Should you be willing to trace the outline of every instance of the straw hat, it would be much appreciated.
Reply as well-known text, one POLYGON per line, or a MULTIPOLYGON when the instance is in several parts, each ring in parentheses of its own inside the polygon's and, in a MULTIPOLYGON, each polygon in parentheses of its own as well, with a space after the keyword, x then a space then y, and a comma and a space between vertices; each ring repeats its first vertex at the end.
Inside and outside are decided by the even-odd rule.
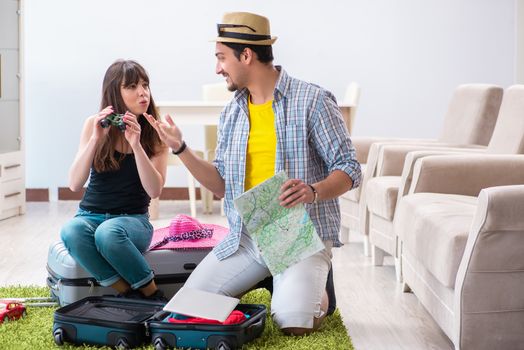
POLYGON ((266 17, 251 13, 245 12, 232 12, 224 14, 222 19, 222 23, 217 24, 218 37, 213 41, 220 42, 237 43, 255 45, 271 45, 276 41, 277 37, 272 37, 270 33, 270 26, 269 21, 266 17))
POLYGON ((153 237, 149 248, 150 250, 165 249, 202 249, 211 248, 217 245, 228 234, 229 230, 223 226, 211 224, 204 224, 193 218, 187 215, 179 214, 172 219, 169 226, 154 230, 153 237))

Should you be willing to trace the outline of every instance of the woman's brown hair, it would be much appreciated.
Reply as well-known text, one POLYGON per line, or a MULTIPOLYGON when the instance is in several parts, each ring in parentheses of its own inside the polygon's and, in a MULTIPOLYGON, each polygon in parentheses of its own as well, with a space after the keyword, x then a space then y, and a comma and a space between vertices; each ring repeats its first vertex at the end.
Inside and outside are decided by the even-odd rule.
MULTIPOLYGON (((121 95, 121 86, 127 87, 133 84, 138 84, 140 78, 149 84, 149 78, 144 68, 136 62, 131 60, 118 60, 111 65, 107 70, 104 77, 102 91, 101 109, 111 105, 115 113, 122 114, 126 113, 127 109, 125 104, 121 95)), ((125 156, 122 154, 117 158, 115 154, 115 140, 121 132, 117 127, 111 127, 107 137, 103 141, 96 150, 93 163, 94 168, 97 172, 114 171, 119 169, 120 163, 125 156)), ((149 158, 158 153, 163 146, 163 144, 155 130, 143 116, 137 116, 141 129, 140 142, 146 153, 149 158)), ((157 120, 159 119, 154 101, 151 94, 147 113, 151 115, 157 120)))

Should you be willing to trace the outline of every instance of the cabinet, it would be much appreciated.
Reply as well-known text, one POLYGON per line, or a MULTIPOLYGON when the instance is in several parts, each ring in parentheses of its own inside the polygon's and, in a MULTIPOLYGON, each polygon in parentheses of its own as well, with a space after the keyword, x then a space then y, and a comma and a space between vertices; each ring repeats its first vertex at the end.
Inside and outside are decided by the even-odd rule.
POLYGON ((0 220, 25 213, 25 183, 23 129, 23 90, 22 27, 23 0, 0 0, 0 220))

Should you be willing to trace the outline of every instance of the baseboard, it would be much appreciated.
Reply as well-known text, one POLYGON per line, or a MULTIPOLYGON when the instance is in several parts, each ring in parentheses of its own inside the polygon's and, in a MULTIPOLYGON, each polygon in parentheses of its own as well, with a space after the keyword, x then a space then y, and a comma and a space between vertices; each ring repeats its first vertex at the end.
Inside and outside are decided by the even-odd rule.
MULTIPOLYGON (((166 187, 162 189, 162 193, 160 197, 160 200, 189 200, 189 192, 187 187, 166 187)), ((195 191, 195 195, 197 200, 200 200, 201 198, 200 188, 196 188, 195 191)))
MULTIPOLYGON (((189 200, 188 188, 184 187, 167 187, 162 190, 160 198, 162 200, 189 200)), ((26 188, 26 202, 47 202, 50 200, 49 189, 45 188, 26 188)), ((58 187, 58 200, 81 200, 85 191, 85 189, 75 193, 66 187, 58 187)), ((196 188, 195 191, 196 199, 200 201, 201 197, 200 188, 196 188)), ((214 199, 218 199, 216 196, 214 199)))
MULTIPOLYGON (((189 200, 188 188, 184 187, 165 187, 162 191, 160 198, 162 200, 189 200)), ((69 188, 59 187, 58 190, 58 200, 80 200, 84 193, 85 189, 81 191, 77 192, 72 192, 69 188)), ((196 198, 198 201, 201 197, 199 188, 196 188, 196 198)))
POLYGON ((49 200, 49 189, 45 188, 39 189, 41 188, 34 188, 30 189, 26 189, 26 201, 29 202, 48 202, 49 200))
POLYGON ((76 192, 71 191, 69 188, 65 187, 59 187, 58 190, 58 200, 81 200, 85 191, 85 188, 80 191, 76 192))

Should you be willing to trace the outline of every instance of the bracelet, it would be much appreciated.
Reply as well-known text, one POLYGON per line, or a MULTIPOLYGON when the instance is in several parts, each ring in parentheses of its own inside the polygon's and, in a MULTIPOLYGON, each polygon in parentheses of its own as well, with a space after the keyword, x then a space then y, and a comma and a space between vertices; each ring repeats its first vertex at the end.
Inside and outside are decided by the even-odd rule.
POLYGON ((183 152, 186 148, 187 146, 185 142, 186 141, 182 141, 182 144, 179 149, 175 151, 176 150, 172 150, 172 152, 174 155, 178 155, 183 152))
POLYGON ((311 188, 311 189, 313 192, 314 196, 314 200, 310 203, 308 204, 312 204, 317 203, 318 199, 318 193, 314 187, 310 184, 307 185, 311 188))

